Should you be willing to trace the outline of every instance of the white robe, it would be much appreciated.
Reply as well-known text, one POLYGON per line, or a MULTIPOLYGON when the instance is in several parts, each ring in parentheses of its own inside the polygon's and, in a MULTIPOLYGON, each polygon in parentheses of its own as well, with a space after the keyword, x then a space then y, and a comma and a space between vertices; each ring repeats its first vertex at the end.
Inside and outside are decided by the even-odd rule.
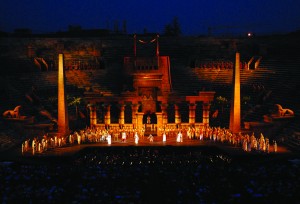
POLYGON ((178 133, 176 141, 178 142, 182 142, 182 134, 180 133, 178 133))
POLYGON ((163 137, 163 142, 166 142, 166 134, 164 132, 163 137))
POLYGON ((122 132, 122 140, 124 140, 125 142, 126 138, 126 133, 124 132, 122 132))
POLYGON ((138 144, 139 138, 138 134, 136 133, 134 137, 135 139, 135 144, 138 144))
POLYGON ((106 139, 107 139, 108 144, 110 145, 111 143, 111 136, 112 135, 108 134, 106 139))

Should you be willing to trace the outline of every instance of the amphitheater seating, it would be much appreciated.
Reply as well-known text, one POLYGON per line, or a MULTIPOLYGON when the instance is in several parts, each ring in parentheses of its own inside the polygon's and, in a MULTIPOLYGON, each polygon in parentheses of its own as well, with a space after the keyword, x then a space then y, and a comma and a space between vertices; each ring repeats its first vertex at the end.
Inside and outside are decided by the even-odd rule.
MULTIPOLYGON (((269 113, 269 109, 273 107, 273 105, 277 103, 281 104, 285 107, 292 109, 297 117, 300 113, 300 107, 295 96, 300 96, 300 85, 297 79, 300 79, 300 72, 299 68, 300 64, 300 59, 289 59, 288 56, 282 56, 282 59, 262 59, 259 68, 254 70, 241 70, 240 74, 241 84, 241 96, 247 94, 257 98, 261 97, 260 104, 251 110, 252 112, 244 112, 242 118, 245 121, 261 121, 263 115, 269 113), (264 88, 261 91, 251 92, 253 84, 264 88)), ((232 70, 193 68, 195 69, 191 69, 193 74, 197 76, 200 81, 200 84, 204 82, 211 84, 217 95, 231 96, 232 70), (225 92, 219 87, 227 87, 225 92)), ((295 136, 295 132, 299 132, 298 128, 299 124, 298 122, 294 122, 288 126, 289 132, 279 133, 279 134, 284 135, 290 145, 298 147, 300 138, 295 136)))
POLYGON ((17 135, 14 130, 8 129, 6 127, 4 128, 5 125, 1 123, 0 124, 0 152, 2 152, 12 147, 16 144, 25 139, 19 136, 15 136, 17 135))
MULTIPOLYGON (((294 48, 292 56, 289 52, 280 52, 280 55, 271 55, 263 56, 257 69, 250 70, 242 69, 240 73, 241 81, 241 96, 250 96, 255 100, 256 104, 251 105, 256 108, 249 111, 242 110, 242 119, 245 121, 258 121, 263 119, 262 115, 267 113, 269 108, 276 104, 280 104, 284 107, 292 109, 295 113, 296 117, 300 115, 300 108, 297 96, 300 96, 300 84, 298 80, 300 76, 300 58, 296 55, 297 51, 294 48), (256 86, 264 87, 259 91, 253 89, 256 86)), ((229 99, 231 98, 232 80, 233 69, 216 69, 194 68, 189 67, 191 59, 209 60, 213 57, 220 57, 220 59, 230 59, 228 52, 229 48, 219 48, 218 40, 185 38, 179 41, 177 38, 168 38, 160 37, 160 55, 166 55, 170 56, 171 70, 172 90, 180 95, 197 95, 200 90, 211 90, 216 91, 216 96, 224 96, 229 99)), ((101 56, 106 64, 105 69, 93 70, 66 70, 66 79, 67 89, 71 90, 73 94, 79 94, 90 89, 103 95, 110 96, 122 92, 121 75, 123 56, 133 56, 133 41, 128 40, 128 37, 118 38, 117 41, 113 38, 103 39, 101 56)), ((3 111, 6 109, 10 109, 9 105, 15 106, 17 102, 24 101, 25 94, 34 86, 43 94, 52 94, 57 92, 57 71, 43 72, 36 70, 29 74, 23 72, 0 76, 0 80, 7 89, 9 94, 7 102, 0 107, 3 111)), ((24 57, 12 64, 20 70, 34 67, 31 62, 24 57)), ((139 46, 137 54, 144 54, 142 48, 139 46)), ((290 126, 291 129, 297 132, 296 126, 290 126)), ((155 54, 155 50, 149 47, 149 51, 155 54)), ((7 63, 12 63, 9 58, 7 63)), ((250 57, 241 56, 245 58, 250 59, 250 57)), ((295 134, 291 131, 290 135, 295 134)))

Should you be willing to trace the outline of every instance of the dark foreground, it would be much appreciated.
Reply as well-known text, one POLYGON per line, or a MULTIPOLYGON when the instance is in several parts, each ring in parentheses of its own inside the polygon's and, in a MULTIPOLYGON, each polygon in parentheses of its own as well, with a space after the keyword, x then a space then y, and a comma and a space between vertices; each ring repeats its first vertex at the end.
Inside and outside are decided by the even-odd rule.
POLYGON ((127 147, 88 147, 71 156, 59 157, 34 157, 12 162, 0 162, 0 181, 1 203, 297 203, 300 197, 298 191, 300 182, 299 175, 300 169, 298 157, 276 154, 270 155, 231 155, 216 147, 207 146, 195 147, 153 146, 131 146, 127 147))

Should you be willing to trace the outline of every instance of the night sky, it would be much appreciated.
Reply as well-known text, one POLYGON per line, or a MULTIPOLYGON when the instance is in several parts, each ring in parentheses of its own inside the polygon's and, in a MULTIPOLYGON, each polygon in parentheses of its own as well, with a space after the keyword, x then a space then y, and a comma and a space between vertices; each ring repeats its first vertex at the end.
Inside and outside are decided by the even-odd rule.
POLYGON ((1 0, 0 13, 0 31, 12 32, 17 28, 30 28, 35 33, 66 31, 69 25, 80 25, 83 29, 106 28, 113 29, 115 22, 119 22, 119 29, 121 30, 123 21, 126 20, 128 33, 142 33, 145 29, 149 32, 153 32, 162 33, 165 25, 171 23, 172 19, 177 16, 181 27, 182 33, 186 35, 192 35, 207 34, 209 26, 213 34, 222 33, 228 34, 239 33, 254 32, 258 34, 266 34, 291 32, 300 29, 300 0, 183 0, 153 0, 149 1, 145 0, 40 0, 1 0))

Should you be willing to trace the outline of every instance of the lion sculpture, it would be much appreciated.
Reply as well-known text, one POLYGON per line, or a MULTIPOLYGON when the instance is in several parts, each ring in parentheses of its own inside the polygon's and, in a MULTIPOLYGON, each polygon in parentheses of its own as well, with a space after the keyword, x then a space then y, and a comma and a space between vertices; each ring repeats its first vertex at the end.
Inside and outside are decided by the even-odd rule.
POLYGON ((279 104, 275 104, 275 113, 276 115, 281 117, 286 116, 294 116, 294 111, 290 110, 292 109, 282 108, 283 107, 279 104))
POLYGON ((19 105, 15 107, 14 110, 8 110, 3 113, 3 117, 8 118, 20 118, 20 110, 21 106, 19 105))

